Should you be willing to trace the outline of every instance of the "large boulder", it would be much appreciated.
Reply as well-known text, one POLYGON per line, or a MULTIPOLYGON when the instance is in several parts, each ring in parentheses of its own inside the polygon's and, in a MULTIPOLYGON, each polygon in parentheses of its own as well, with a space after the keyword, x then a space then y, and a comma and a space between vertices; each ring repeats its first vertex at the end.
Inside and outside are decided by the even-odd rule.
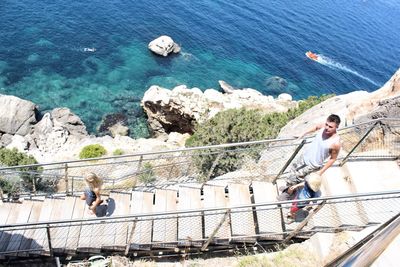
POLYGON ((175 53, 179 53, 180 51, 180 46, 174 42, 172 38, 168 36, 164 35, 157 38, 149 43, 148 48, 153 52, 157 54, 165 57, 166 56, 172 52, 175 53))
POLYGON ((87 136, 88 134, 86 128, 86 127, 80 118, 69 109, 67 108, 56 108, 51 111, 51 116, 53 120, 54 124, 54 126, 59 126, 64 128, 67 129, 70 135, 79 136, 87 136))
POLYGON ((8 95, 0 95, 0 132, 12 135, 16 134, 24 136, 30 132, 31 126, 37 122, 36 118, 37 106, 33 103, 29 101, 21 99, 17 97, 8 95))
POLYGON ((339 115, 342 120, 341 126, 347 126, 373 119, 385 117, 398 118, 399 114, 400 82, 400 68, 391 78, 387 83, 377 90, 370 93, 363 91, 356 91, 343 95, 333 97, 311 108, 295 119, 291 121, 284 127, 280 130, 279 138, 291 137, 300 135, 315 124, 324 122, 327 117, 333 113, 339 115))
POLYGON ((26 137, 32 149, 37 149, 40 153, 53 152, 57 152, 60 148, 68 143, 69 145, 76 142, 85 137, 88 136, 85 126, 79 117, 73 113, 67 108, 57 108, 48 113, 44 114, 41 120, 32 128, 32 132, 28 135, 26 137))
POLYGON ((286 100, 276 100, 271 96, 265 96, 253 89, 249 88, 238 90, 234 90, 228 94, 224 94, 213 89, 208 89, 203 93, 200 89, 196 88, 190 89, 183 85, 170 90, 157 86, 152 86, 146 91, 142 100, 142 105, 148 117, 150 127, 156 135, 173 132, 184 133, 192 133, 194 129, 195 124, 211 118, 221 111, 234 108, 240 108, 259 109, 265 112, 284 112, 291 108, 297 106, 297 102, 286 100))

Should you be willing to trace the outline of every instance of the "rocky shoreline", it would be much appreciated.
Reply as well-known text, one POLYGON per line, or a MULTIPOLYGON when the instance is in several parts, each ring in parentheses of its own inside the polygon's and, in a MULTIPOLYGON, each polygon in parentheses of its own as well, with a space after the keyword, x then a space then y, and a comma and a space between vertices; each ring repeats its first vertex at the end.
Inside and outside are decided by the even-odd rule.
MULTIPOLYGON (((233 108, 256 108, 266 112, 283 112, 298 105, 298 101, 293 101, 291 95, 283 94, 276 98, 266 96, 251 88, 237 89, 232 87, 224 81, 220 81, 224 93, 213 89, 209 89, 203 92, 197 88, 188 88, 183 85, 175 87, 171 90, 157 86, 152 86, 145 92, 141 104, 148 118, 149 127, 153 133, 154 138, 144 139, 133 139, 124 135, 128 132, 118 120, 108 130, 114 134, 100 137, 89 135, 84 124, 80 118, 67 108, 56 108, 51 111, 41 115, 36 104, 14 96, 6 95, 0 95, 0 147, 15 148, 22 152, 32 155, 41 163, 71 160, 77 159, 80 151, 84 146, 91 144, 102 144, 111 156, 116 149, 121 149, 126 154, 138 152, 156 151, 183 147, 186 140, 193 132, 195 124, 211 118, 221 111, 233 108)), ((400 118, 400 68, 385 85, 374 92, 358 91, 333 97, 321 103, 307 111, 286 125, 281 131, 279 137, 290 137, 302 132, 313 123, 323 120, 331 113, 335 113, 341 116, 344 126, 363 121, 383 117, 400 118)))

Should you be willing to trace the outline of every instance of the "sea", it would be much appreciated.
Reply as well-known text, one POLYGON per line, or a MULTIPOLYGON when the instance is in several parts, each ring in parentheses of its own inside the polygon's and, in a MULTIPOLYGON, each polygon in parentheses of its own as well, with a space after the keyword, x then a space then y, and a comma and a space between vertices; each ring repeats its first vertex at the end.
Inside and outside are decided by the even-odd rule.
POLYGON ((267 95, 277 96, 282 93, 289 93, 296 99, 302 99, 312 95, 343 94, 357 90, 374 91, 384 84, 400 66, 400 0, 274 0, 149 0, 73 0, 69 1, 55 0, 1 0, 0 8, 0 94, 14 95, 37 103, 42 114, 57 107, 68 107, 83 120, 90 133, 100 134, 101 123, 108 114, 122 114, 127 116, 132 138, 147 137, 146 118, 139 103, 145 91, 153 84, 172 89, 180 84, 205 90, 211 88, 220 90, 218 81, 223 80, 236 88, 253 88, 267 95), (162 35, 170 35, 182 48, 181 53, 165 57, 158 56, 148 51, 148 42, 162 35), (319 61, 312 61, 304 55, 309 50, 319 55, 319 61))

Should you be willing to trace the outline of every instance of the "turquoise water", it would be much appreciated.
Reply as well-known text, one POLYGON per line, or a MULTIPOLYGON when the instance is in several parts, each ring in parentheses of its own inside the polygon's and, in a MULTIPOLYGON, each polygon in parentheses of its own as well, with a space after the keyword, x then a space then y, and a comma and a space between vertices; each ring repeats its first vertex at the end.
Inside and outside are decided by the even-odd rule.
POLYGON ((144 92, 153 84, 169 88, 182 84, 204 90, 208 88, 219 89, 218 80, 224 80, 235 87, 252 87, 266 94, 276 95, 287 91, 297 99, 327 93, 343 94, 354 90, 375 90, 390 78, 400 65, 400 4, 395 0, 313 1, 309 0, 299 1, 215 1, 207 0, 190 2, 181 0, 169 1, 110 1, 90 0, 85 2, 77 1, 44 0, 38 2, 22 0, 18 1, 2 1, 0 23, 0 93, 12 94, 39 104, 41 112, 65 105, 82 118, 91 133, 95 133, 103 117, 111 113, 123 113, 128 115, 133 137, 146 136, 145 119, 139 104, 144 92), (169 35, 182 46, 182 53, 166 58, 155 56, 146 47, 150 41, 163 34, 169 35), (272 76, 278 76, 287 80, 287 86, 276 87, 267 82, 272 76), (308 49, 318 53, 324 60, 318 63, 307 59, 304 54, 308 49), (96 48, 94 52, 85 51, 85 48, 96 48))

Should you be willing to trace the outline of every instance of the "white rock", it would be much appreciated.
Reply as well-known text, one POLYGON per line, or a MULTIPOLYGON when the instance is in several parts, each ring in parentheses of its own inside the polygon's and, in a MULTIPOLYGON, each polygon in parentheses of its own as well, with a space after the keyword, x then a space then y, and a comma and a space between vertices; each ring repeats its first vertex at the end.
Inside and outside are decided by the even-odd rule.
POLYGON ((28 148, 28 143, 26 139, 22 136, 17 134, 13 136, 10 144, 6 146, 7 149, 11 149, 15 148, 20 152, 25 152, 28 148))
POLYGON ((36 109, 36 105, 30 101, 24 100, 14 96, 6 95, 0 95, 0 132, 11 134, 18 134, 24 136, 29 133, 31 126, 37 122, 35 116, 36 109))
POLYGON ((170 53, 172 52, 177 53, 180 51, 180 46, 175 43, 171 37, 164 35, 157 38, 149 43, 148 48, 153 52, 159 55, 166 56, 170 53))
POLYGON ((287 101, 292 101, 292 97, 291 95, 286 93, 283 93, 278 96, 278 100, 287 101))

